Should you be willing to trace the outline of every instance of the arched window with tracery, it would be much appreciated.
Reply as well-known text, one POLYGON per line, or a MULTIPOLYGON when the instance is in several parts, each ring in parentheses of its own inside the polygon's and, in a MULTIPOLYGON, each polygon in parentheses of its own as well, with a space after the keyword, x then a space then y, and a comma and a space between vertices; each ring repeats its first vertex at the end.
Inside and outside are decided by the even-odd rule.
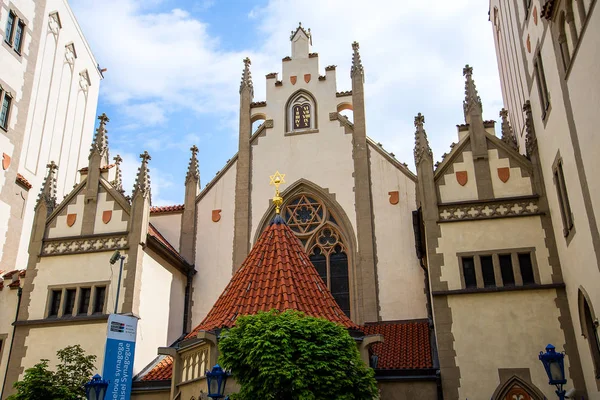
POLYGON ((306 249, 310 259, 320 276, 326 284, 338 304, 344 313, 350 317, 350 308, 349 251, 342 232, 333 214, 326 206, 313 195, 302 193, 291 198, 283 207, 283 216, 287 224, 300 240, 306 249))
POLYGON ((287 132, 297 132, 308 131, 316 129, 316 111, 315 102, 312 96, 305 91, 301 91, 290 98, 290 100, 287 105, 287 132))
POLYGON ((580 287, 579 294, 579 310, 580 322, 583 336, 588 342, 589 348, 593 363, 595 375, 595 379, 600 379, 600 336, 598 330, 599 323, 593 309, 588 294, 580 287))

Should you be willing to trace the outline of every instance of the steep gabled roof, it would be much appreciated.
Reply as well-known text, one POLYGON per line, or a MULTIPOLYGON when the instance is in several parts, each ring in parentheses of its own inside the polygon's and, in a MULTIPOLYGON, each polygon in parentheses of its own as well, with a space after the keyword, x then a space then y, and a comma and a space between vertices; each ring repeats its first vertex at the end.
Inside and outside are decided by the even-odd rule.
POLYGON ((261 311, 276 309, 282 311, 290 309, 301 311, 310 316, 321 317, 340 324, 348 328, 359 328, 343 313, 317 272, 299 241, 281 217, 277 216, 271 224, 262 234, 245 260, 205 318, 187 337, 195 337, 199 331, 206 331, 233 326, 238 316, 255 314, 261 311))

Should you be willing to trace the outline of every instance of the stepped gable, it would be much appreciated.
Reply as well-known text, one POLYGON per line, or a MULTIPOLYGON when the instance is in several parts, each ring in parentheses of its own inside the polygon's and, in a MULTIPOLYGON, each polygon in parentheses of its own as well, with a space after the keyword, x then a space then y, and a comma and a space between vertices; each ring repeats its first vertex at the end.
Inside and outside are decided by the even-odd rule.
POLYGON ((278 214, 262 234, 257 242, 201 324, 194 329, 186 338, 194 338, 199 331, 209 331, 221 328, 233 327, 238 316, 254 314, 275 309, 282 311, 290 309, 301 311, 310 316, 324 318, 352 329, 359 329, 341 310, 314 267, 299 241, 278 214))

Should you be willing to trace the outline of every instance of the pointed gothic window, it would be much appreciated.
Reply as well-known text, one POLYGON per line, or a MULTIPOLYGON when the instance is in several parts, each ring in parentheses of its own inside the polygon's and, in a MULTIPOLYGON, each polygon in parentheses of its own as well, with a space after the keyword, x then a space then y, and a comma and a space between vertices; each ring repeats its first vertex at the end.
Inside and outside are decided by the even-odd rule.
POLYGON ((307 131, 316 129, 316 114, 315 103, 311 95, 305 92, 301 92, 292 97, 288 103, 287 116, 287 131, 290 132, 307 131))
POLYGON ((309 194, 302 193, 293 197, 283 206, 282 215, 287 224, 300 240, 307 252, 312 263, 344 313, 350 318, 349 251, 334 217, 321 201, 314 196, 309 194))

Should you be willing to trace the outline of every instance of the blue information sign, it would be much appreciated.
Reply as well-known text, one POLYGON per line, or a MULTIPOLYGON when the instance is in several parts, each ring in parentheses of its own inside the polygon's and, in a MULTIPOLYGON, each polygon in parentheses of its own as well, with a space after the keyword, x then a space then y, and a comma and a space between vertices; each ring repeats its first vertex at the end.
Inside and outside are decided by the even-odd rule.
POLYGON ((129 400, 131 395, 131 390, 133 375, 133 367, 135 348, 137 321, 136 317, 114 314, 110 314, 108 321, 107 338, 105 350, 103 372, 102 376, 106 380, 110 382, 106 392, 105 400, 129 400))

